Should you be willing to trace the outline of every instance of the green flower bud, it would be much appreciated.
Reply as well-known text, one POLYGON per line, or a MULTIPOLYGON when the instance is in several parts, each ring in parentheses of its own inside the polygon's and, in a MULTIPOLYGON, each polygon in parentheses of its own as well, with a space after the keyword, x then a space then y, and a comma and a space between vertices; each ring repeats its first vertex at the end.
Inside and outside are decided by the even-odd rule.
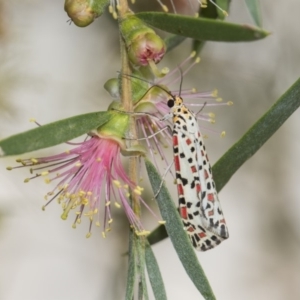
POLYGON ((113 99, 120 99, 120 97, 119 82, 117 78, 112 78, 108 80, 107 80, 105 84, 104 85, 105 90, 108 92, 113 99))
POLYGON ((109 3, 109 0, 65 0, 65 4, 64 8, 68 15, 74 23, 76 25, 80 27, 85 27, 91 24, 97 17, 101 16, 104 10, 109 3))
POLYGON ((150 28, 142 21, 133 15, 129 13, 126 18, 120 20, 120 29, 127 48, 128 55, 130 60, 133 65, 138 66, 147 66, 149 63, 149 61, 153 61, 154 63, 158 63, 163 57, 166 51, 166 46, 163 40, 150 28))

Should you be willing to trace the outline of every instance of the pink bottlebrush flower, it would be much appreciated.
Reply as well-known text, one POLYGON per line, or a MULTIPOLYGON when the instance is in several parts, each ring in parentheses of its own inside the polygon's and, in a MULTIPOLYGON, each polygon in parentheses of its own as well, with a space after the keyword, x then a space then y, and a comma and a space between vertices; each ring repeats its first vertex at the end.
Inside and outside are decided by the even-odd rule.
MULTIPOLYGON (((110 229, 113 219, 111 213, 111 206, 114 201, 116 207, 123 206, 125 212, 132 227, 138 235, 143 235, 149 233, 144 230, 140 221, 136 216, 129 203, 129 192, 131 191, 136 194, 141 202, 152 212, 141 197, 142 188, 131 181, 128 176, 121 162, 121 147, 117 139, 108 138, 104 138, 94 134, 82 143, 66 143, 75 147, 72 149, 56 155, 46 157, 25 159, 20 159, 16 160, 23 165, 19 167, 31 167, 30 171, 36 175, 25 180, 26 183, 40 176, 46 176, 46 183, 56 182, 56 187, 45 196, 47 202, 43 207, 43 209, 55 199, 62 205, 63 211, 61 218, 66 220, 71 210, 75 210, 75 219, 73 227, 80 223, 83 216, 86 216, 90 222, 89 230, 87 237, 91 235, 92 223, 103 227, 103 238, 110 229), (100 214, 103 210, 104 219, 101 221, 100 214)), ((9 170, 14 169, 9 167, 9 170)))
MULTIPOLYGON (((197 119, 207 121, 211 123, 215 122, 213 113, 205 113, 201 111, 203 108, 220 105, 232 105, 232 102, 222 103, 222 99, 218 97, 216 90, 211 92, 198 92, 194 89, 181 89, 181 85, 182 80, 184 75, 186 75, 194 65, 200 62, 200 57, 195 58, 195 52, 194 52, 176 68, 163 77, 156 78, 153 83, 149 84, 143 97, 135 102, 135 112, 142 113, 147 111, 147 115, 141 113, 141 116, 137 121, 138 127, 142 133, 142 135, 146 142, 152 158, 158 169, 159 164, 156 159, 154 154, 159 153, 161 159, 165 161, 167 166, 169 164, 165 156, 163 148, 172 145, 171 130, 166 129, 166 125, 165 121, 160 121, 162 117, 168 114, 170 110, 167 104, 167 102, 171 95, 179 95, 184 99, 186 107, 198 107, 197 119), (180 86, 179 90, 172 90, 168 87, 176 85, 180 86), (197 102, 189 103, 188 99, 200 99, 202 102, 197 102), (153 141, 149 141, 151 137, 153 141)), ((225 132, 221 132, 221 136, 224 136, 225 132)), ((172 128, 172 124, 170 122, 170 128, 172 128)))

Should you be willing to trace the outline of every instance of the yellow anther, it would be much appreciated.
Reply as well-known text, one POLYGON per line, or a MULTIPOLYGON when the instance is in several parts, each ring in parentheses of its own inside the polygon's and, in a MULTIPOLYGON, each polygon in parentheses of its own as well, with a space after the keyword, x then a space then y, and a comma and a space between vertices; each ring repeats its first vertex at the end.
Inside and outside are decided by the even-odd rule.
POLYGON ((201 61, 200 57, 197 57, 195 61, 195 63, 199 63, 201 61))
POLYGON ((207 114, 209 115, 208 116, 211 118, 215 118, 215 114, 211 112, 207 114))
POLYGON ((118 19, 116 18, 118 17, 116 12, 114 11, 112 14, 114 19, 118 19))
POLYGON ((74 213, 77 215, 80 215, 81 213, 82 212, 78 211, 74 213))
POLYGON ((94 224, 98 227, 100 227, 100 222, 98 221, 94 224))
POLYGON ((76 222, 78 223, 76 224, 81 224, 81 218, 78 218, 76 222))
POLYGON ((36 122, 36 119, 35 118, 31 118, 30 117, 29 122, 36 122))
POLYGON ((166 224, 166 221, 162 220, 160 221, 158 221, 158 223, 164 225, 162 224, 166 224))
POLYGON ((66 155, 67 154, 70 154, 70 150, 65 150, 66 155))
POLYGON ((168 7, 166 5, 162 5, 162 8, 164 12, 168 12, 168 7))
POLYGON ((101 162, 102 159, 100 158, 96 158, 97 163, 98 162, 101 162))
POLYGON ((44 176, 45 176, 49 174, 49 171, 44 171, 39 175, 44 176))
POLYGON ((105 238, 106 238, 106 235, 104 231, 102 233, 102 237, 105 238))
POLYGON ((134 4, 135 4, 135 0, 131 0, 131 3, 134 4))
POLYGON ((209 121, 211 124, 215 124, 216 121, 213 119, 209 119, 209 121))
POLYGON ((93 212, 95 214, 99 213, 98 212, 98 208, 95 208, 93 212))
POLYGON ((112 201, 108 201, 105 205, 106 207, 109 206, 110 206, 111 202, 112 201))
POLYGON ((108 222, 108 224, 111 224, 113 221, 113 219, 110 219, 108 222))
POLYGON ((72 226, 73 229, 76 229, 76 223, 73 223, 72 226))
POLYGON ((233 102, 232 101, 228 101, 227 104, 229 106, 233 105, 233 102))
POLYGON ((8 166, 10 167, 5 168, 10 171, 11 169, 12 171, 12 167, 8 166))
POLYGON ((42 206, 42 210, 45 211, 46 206, 42 206))
POLYGON ((125 197, 129 198, 130 197, 130 193, 127 193, 126 192, 125 197))
POLYGON ((32 158, 30 159, 33 164, 37 164, 38 162, 38 160, 34 158, 32 158))
POLYGON ((26 178, 24 181, 24 183, 26 183, 30 181, 30 178, 26 178))
POLYGON ((196 56, 196 51, 192 51, 190 55, 191 59, 192 58, 196 56))
POLYGON ((118 208, 122 207, 121 206, 119 203, 115 202, 114 201, 114 205, 118 208))
POLYGON ((198 18, 199 17, 199 13, 196 12, 194 15, 195 18, 198 18))
POLYGON ((128 184, 126 184, 122 187, 125 189, 128 189, 129 188, 128 184))
POLYGON ((74 165, 77 167, 81 167, 82 164, 79 162, 74 165))
POLYGON ((88 196, 92 196, 90 195, 94 194, 90 191, 88 191, 87 194, 88 196))
POLYGON ((90 232, 86 234, 86 238, 91 238, 89 237, 93 234, 90 232))
POLYGON ((140 190, 136 188, 135 190, 134 188, 134 193, 138 195, 141 195, 142 194, 140 190))
POLYGON ((113 182, 119 189, 121 187, 121 183, 117 180, 113 180, 113 182))
POLYGON ((121 9, 121 5, 117 4, 116 7, 119 12, 121 9))
POLYGON ((226 132, 224 131, 222 131, 220 136, 223 137, 227 136, 226 135, 226 132))
POLYGON ((170 71, 168 67, 164 67, 161 71, 161 74, 164 76, 170 72, 168 71, 170 71))
POLYGON ((217 98, 216 99, 217 102, 222 102, 223 100, 223 99, 219 97, 217 98))
POLYGON ((48 184, 51 182, 51 179, 47 178, 45 178, 44 181, 47 185, 48 184))
POLYGON ((109 13, 111 13, 112 14, 114 10, 112 6, 113 5, 109 5, 109 13))
POLYGON ((212 97, 217 97, 218 95, 218 90, 216 89, 212 92, 211 96, 212 94, 212 97))

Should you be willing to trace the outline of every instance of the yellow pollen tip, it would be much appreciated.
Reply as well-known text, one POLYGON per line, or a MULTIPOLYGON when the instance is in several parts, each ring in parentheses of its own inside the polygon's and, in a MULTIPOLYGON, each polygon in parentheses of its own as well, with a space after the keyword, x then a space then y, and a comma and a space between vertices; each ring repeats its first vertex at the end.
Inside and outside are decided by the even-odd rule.
POLYGON ((226 18, 227 17, 230 15, 226 12, 228 11, 222 10, 222 12, 226 18))
POLYGON ((162 5, 162 8, 164 12, 168 12, 168 7, 166 5, 162 5))
POLYGON ((81 218, 78 218, 76 222, 78 223, 76 224, 81 224, 81 218))
POLYGON ((41 176, 45 176, 49 174, 49 171, 45 171, 41 173, 41 176))
POLYGON ((102 233, 102 237, 105 238, 106 238, 106 235, 104 231, 102 233))
POLYGON ((109 5, 109 13, 113 14, 111 13, 113 13, 113 9, 112 5, 109 5))
POLYGON ((12 170, 12 166, 11 168, 10 166, 6 168, 7 170, 11 171, 12 170))
POLYGON ((111 224, 113 221, 113 219, 110 219, 108 222, 108 224, 111 224))
POLYGON ((115 202, 114 205, 118 208, 122 207, 121 206, 119 203, 115 202))
POLYGON ((47 185, 48 184, 51 182, 51 179, 47 178, 45 178, 44 181, 47 185))
POLYGON ((74 165, 77 167, 81 167, 81 163, 79 162, 74 165))
POLYGON ((121 185, 119 181, 117 180, 113 180, 113 182, 119 189, 121 186, 121 185))
POLYGON ((112 201, 108 201, 105 205, 106 207, 109 206, 110 206, 111 202, 112 201))
POLYGON ((90 232, 86 234, 86 238, 90 238, 92 234, 91 232, 90 232))
POLYGON ((32 163, 37 164, 38 162, 38 160, 34 158, 32 158, 30 159, 32 163))
POLYGON ((131 0, 131 3, 134 4, 135 4, 135 0, 131 0))
POLYGON ((128 199, 130 197, 130 193, 126 193, 125 195, 128 199))
POLYGON ((212 118, 215 118, 215 114, 211 112, 207 114, 209 115, 208 116, 212 118))
POLYGON ((137 188, 135 189, 134 190, 135 194, 140 195, 142 194, 140 190, 137 188))
POLYGON ((222 102, 223 100, 223 99, 219 97, 215 100, 218 102, 222 102))
POLYGON ((212 97, 217 97, 218 95, 218 91, 216 88, 212 93, 212 97))
POLYGON ((228 101, 227 104, 229 106, 233 105, 233 102, 232 101, 228 101))
POLYGON ((72 223, 72 228, 75 229, 76 229, 76 223, 74 223, 73 225, 72 223))
POLYGON ((98 227, 100 227, 100 222, 98 221, 94 224, 98 227))
POLYGON ((44 205, 43 207, 42 205, 42 209, 44 212, 46 207, 44 205))
POLYGON ((213 119, 209 119, 209 121, 211 124, 215 124, 216 121, 213 119))
POLYGON ((31 118, 30 117, 29 122, 34 123, 36 122, 36 119, 35 118, 31 118))
POLYGON ((164 225, 162 224, 166 224, 166 221, 162 220, 160 221, 158 221, 158 223, 164 225))
POLYGON ((199 13, 195 13, 194 16, 196 18, 200 17, 199 16, 199 13))
POLYGON ((192 51, 192 53, 190 55, 191 59, 192 58, 196 56, 196 51, 192 51))
POLYGON ((116 19, 118 18, 116 17, 118 17, 116 12, 114 11, 112 14, 113 18, 116 19))
POLYGON ((222 131, 220 136, 223 137, 227 136, 226 135, 226 132, 224 131, 222 131))
POLYGON ((119 12, 121 9, 121 5, 118 4, 116 7, 119 12))
POLYGON ((101 158, 97 158, 96 160, 97 162, 101 162, 101 158))
POLYGON ((200 57, 198 57, 195 59, 195 63, 199 63, 201 61, 200 57))
POLYGON ((30 178, 26 178, 24 181, 24 183, 28 183, 30 180, 30 178))

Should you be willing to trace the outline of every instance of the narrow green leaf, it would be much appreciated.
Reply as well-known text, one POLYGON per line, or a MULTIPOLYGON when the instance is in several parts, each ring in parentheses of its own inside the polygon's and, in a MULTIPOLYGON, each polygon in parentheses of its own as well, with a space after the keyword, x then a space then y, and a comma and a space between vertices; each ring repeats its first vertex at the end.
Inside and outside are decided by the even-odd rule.
POLYGON ((251 15, 256 25, 260 27, 262 26, 262 18, 260 6, 259 0, 245 0, 246 4, 251 15))
POLYGON ((156 300, 166 300, 167 298, 163 281, 158 264, 151 247, 148 241, 146 241, 145 246, 145 257, 148 274, 149 279, 151 284, 154 295, 156 300))
POLYGON ((137 258, 136 256, 137 261, 136 265, 137 265, 138 276, 139 280, 138 291, 138 299, 143 300, 147 300, 149 299, 147 286, 145 274, 146 267, 145 254, 145 243, 147 242, 144 236, 139 236, 135 235, 134 241, 136 250, 137 258))
MULTIPOLYGON (((296 109, 300 106, 300 77, 279 99, 248 131, 245 135, 222 156, 212 168, 217 190, 219 192, 242 165, 261 148, 266 141, 272 136, 296 109)), ((164 226, 160 225, 147 237, 151 245, 162 240, 168 236, 164 226)))
POLYGON ((11 136, 1 141, 0 142, 0 156, 17 155, 48 147, 56 145, 71 140, 88 132, 104 124, 111 118, 112 114, 109 112, 98 112, 94 113, 90 113, 77 116, 44 125, 22 133, 11 136))
POLYGON ((142 12, 135 15, 150 25, 171 33, 204 41, 206 40, 215 41, 233 42, 250 41, 254 41, 266 37, 269 33, 259 28, 247 25, 241 25, 215 20, 203 18, 198 18, 157 12, 142 12))
POLYGON ((134 290, 136 275, 136 268, 135 264, 136 258, 136 253, 134 245, 135 232, 131 231, 129 233, 129 246, 128 255, 129 253, 128 259, 128 263, 127 282, 125 300, 132 300, 134 295, 134 290))
MULTIPOLYGON (((201 266, 199 263, 196 255, 186 232, 184 231, 182 221, 178 213, 174 203, 166 187, 163 184, 157 197, 157 201, 163 220, 166 221, 165 227, 181 262, 187 273, 196 287, 198 289, 205 299, 215 299, 215 297, 207 279, 201 266)), ((160 187, 162 180, 159 174, 153 165, 149 160, 145 159, 146 168, 153 191, 156 192, 160 187)))
POLYGON ((300 105, 300 77, 275 103, 248 131, 245 135, 222 156, 213 167, 213 172, 216 185, 219 191, 221 190, 233 175, 243 164, 246 161, 256 153, 263 145, 280 127, 292 114, 300 105))

